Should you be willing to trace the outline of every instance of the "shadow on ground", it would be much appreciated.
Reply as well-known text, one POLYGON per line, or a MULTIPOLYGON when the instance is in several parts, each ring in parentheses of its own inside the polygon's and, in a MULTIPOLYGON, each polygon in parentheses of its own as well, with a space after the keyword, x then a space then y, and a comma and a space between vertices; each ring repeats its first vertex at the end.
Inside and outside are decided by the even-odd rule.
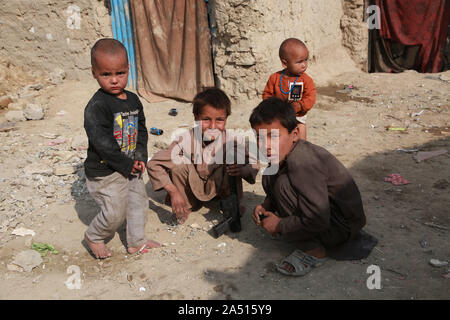
MULTIPOLYGON (((448 153, 419 163, 414 160, 415 153, 394 150, 371 154, 349 168, 362 194, 367 221, 364 229, 378 238, 380 242, 367 259, 353 261, 340 261, 328 260, 325 264, 303 277, 291 277, 279 274, 274 266, 296 248, 297 244, 273 239, 265 232, 254 225, 249 214, 243 217, 243 231, 236 235, 230 235, 255 248, 254 253, 245 264, 230 272, 218 269, 210 269, 204 272, 204 278, 213 285, 216 292, 211 299, 449 299, 448 280, 443 278, 443 274, 448 272, 446 268, 434 268, 429 263, 430 259, 448 260, 450 255, 449 240, 450 221, 448 211, 450 204, 450 157, 448 153), (368 267, 374 265, 380 268, 381 289, 369 289, 367 284, 372 273, 368 267), (383 179, 392 173, 398 173, 411 183, 396 187, 383 179)), ((450 138, 443 137, 423 145, 414 145, 409 148, 424 151, 443 149, 450 150, 450 138)), ((252 208, 262 201, 262 197, 247 193, 248 203, 252 208)))

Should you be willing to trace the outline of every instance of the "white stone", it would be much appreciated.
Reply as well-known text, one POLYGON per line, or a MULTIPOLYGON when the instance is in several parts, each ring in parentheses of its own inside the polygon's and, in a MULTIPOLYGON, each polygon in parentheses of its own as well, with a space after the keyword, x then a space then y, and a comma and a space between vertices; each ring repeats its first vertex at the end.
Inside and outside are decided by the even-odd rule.
POLYGON ((62 176, 71 174, 75 172, 73 166, 69 165, 63 165, 56 167, 54 170, 54 174, 58 176, 62 176))
POLYGON ((36 104, 28 104, 25 108, 23 112, 26 119, 31 120, 40 120, 44 118, 44 111, 42 107, 36 104))
POLYGON ((23 111, 15 110, 11 111, 8 111, 5 115, 5 119, 10 122, 15 122, 26 121, 23 111))
POLYGON ((448 262, 446 261, 441 261, 437 259, 432 259, 429 261, 430 265, 431 265, 435 267, 442 267, 448 265, 448 262))
POLYGON ((42 175, 47 176, 53 175, 53 169, 50 167, 44 164, 38 163, 33 163, 24 168, 24 172, 26 176, 30 176, 34 174, 38 174, 42 175))
POLYGON ((30 236, 35 236, 35 231, 21 227, 14 229, 11 234, 14 235, 23 236, 32 235, 30 236))
POLYGON ((31 249, 29 250, 22 251, 18 254, 17 254, 13 262, 12 263, 21 267, 27 272, 31 272, 32 269, 39 266, 42 262, 43 261, 40 254, 36 251, 31 249))

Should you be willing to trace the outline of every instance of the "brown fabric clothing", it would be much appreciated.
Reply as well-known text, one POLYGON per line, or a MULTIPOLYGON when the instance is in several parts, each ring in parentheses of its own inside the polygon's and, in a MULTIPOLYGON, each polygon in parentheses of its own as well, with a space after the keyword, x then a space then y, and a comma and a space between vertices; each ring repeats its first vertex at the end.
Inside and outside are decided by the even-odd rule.
POLYGON ((136 63, 138 74, 138 93, 152 103, 155 99, 155 95, 170 98, 174 98, 189 101, 204 87, 214 86, 214 80, 212 68, 211 45, 211 39, 207 16, 207 8, 204 0, 167 0, 163 1, 149 0, 138 0, 130 2, 132 12, 135 37, 136 63))
MULTIPOLYGON (((295 109, 296 114, 297 118, 303 116, 312 108, 316 101, 316 88, 312 78, 305 73, 298 76, 298 78, 296 82, 303 83, 303 89, 300 100, 298 100, 300 107, 295 109)), ((289 101, 289 95, 282 92, 280 88, 280 81, 281 75, 283 71, 278 71, 270 76, 267 82, 262 95, 262 99, 264 100, 271 97, 275 97, 279 98, 284 101, 289 101)), ((289 84, 295 81, 297 77, 288 77, 284 71, 281 85, 284 92, 288 92, 290 88, 289 89, 289 84)))
POLYGON ((318 238, 330 247, 338 244, 346 238, 346 233, 350 237, 357 233, 365 224, 366 220, 360 193, 353 179, 346 168, 331 154, 323 148, 306 141, 299 140, 280 167, 278 173, 274 175, 264 175, 262 181, 266 196, 263 206, 269 211, 277 212, 281 219, 280 226, 282 234, 297 233, 303 240, 318 238))
MULTIPOLYGON (((211 200, 218 195, 225 196, 229 194, 228 180, 225 167, 227 151, 226 140, 226 130, 222 135, 222 139, 218 139, 206 146, 202 142, 194 138, 194 130, 191 129, 177 139, 166 149, 160 151, 153 155, 147 166, 149 177, 155 191, 159 190, 172 183, 173 183, 193 207, 197 200, 204 202, 211 200), (183 159, 183 163, 177 163, 173 158, 177 155, 181 157, 177 160, 183 159), (195 142, 200 145, 202 149, 196 149, 195 142), (216 154, 218 159, 222 161, 214 161, 216 154), (223 151, 223 157, 218 153, 223 151)), ((245 154, 246 165, 249 166, 249 175, 241 177, 251 184, 254 184, 259 167, 255 160, 251 164, 248 149, 243 147, 245 154)), ((238 189, 242 195, 242 182, 239 182, 238 189)))

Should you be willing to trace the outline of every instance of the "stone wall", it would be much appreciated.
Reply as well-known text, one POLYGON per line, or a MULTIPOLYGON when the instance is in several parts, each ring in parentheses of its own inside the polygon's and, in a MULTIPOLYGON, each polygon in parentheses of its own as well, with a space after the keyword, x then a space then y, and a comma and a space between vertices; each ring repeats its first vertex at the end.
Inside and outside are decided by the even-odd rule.
POLYGON ((64 70, 68 79, 82 79, 90 76, 90 48, 98 38, 112 36, 111 20, 104 0, 79 0, 75 1, 65 0, 14 0, 14 1, 0 1, 0 60, 6 60, 10 63, 34 73, 48 74, 56 69, 64 70))
MULTIPOLYGON (((307 71, 318 85, 324 85, 337 74, 344 72, 365 69, 367 58, 367 30, 363 21, 363 0, 343 0, 339 1, 319 0, 292 0, 278 1, 256 0, 209 0, 210 19, 212 24, 214 66, 216 77, 216 84, 223 89, 235 100, 251 100, 260 99, 261 93, 270 74, 282 68, 278 55, 279 44, 287 37, 296 37, 302 39, 308 46, 310 53, 310 65, 307 71)), ((108 0, 16 0, 0 2, 0 60, 34 74, 40 74, 47 76, 56 69, 64 69, 67 79, 84 79, 90 76, 90 48, 98 38, 112 36, 111 19, 108 12, 108 0)))
MULTIPOLYGON (((358 70, 349 53, 349 49, 364 52, 364 45, 357 44, 351 45, 352 39, 348 36, 343 37, 341 27, 349 29, 349 21, 360 27, 359 23, 353 22, 359 19, 352 11, 364 9, 359 7, 359 0, 352 1, 353 6, 343 5, 340 1, 318 0, 289 0, 276 2, 261 0, 210 0, 210 16, 213 32, 213 47, 214 65, 217 84, 228 93, 234 100, 260 99, 262 91, 270 74, 282 69, 278 54, 279 46, 284 39, 291 37, 296 37, 304 41, 310 50, 310 65, 307 71, 318 85, 325 84, 336 75, 343 72, 358 70), (348 50, 344 48, 343 38, 346 40, 348 50)), ((358 65, 364 65, 359 52, 356 56, 358 65)), ((361 37, 356 41, 367 41, 361 37)), ((351 24, 351 30, 355 29, 351 24)))

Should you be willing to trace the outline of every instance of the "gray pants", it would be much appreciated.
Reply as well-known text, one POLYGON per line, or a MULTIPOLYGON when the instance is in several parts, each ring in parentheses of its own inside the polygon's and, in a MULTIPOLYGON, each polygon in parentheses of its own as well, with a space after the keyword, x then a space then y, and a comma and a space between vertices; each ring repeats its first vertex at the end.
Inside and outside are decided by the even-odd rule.
POLYGON ((107 238, 113 235, 126 219, 127 223, 126 231, 127 247, 139 247, 147 240, 144 234, 148 208, 148 200, 143 179, 137 177, 127 178, 116 172, 108 176, 92 178, 86 178, 87 187, 92 197, 100 207, 101 211, 91 222, 86 232, 87 238, 93 242, 102 242, 107 238))

